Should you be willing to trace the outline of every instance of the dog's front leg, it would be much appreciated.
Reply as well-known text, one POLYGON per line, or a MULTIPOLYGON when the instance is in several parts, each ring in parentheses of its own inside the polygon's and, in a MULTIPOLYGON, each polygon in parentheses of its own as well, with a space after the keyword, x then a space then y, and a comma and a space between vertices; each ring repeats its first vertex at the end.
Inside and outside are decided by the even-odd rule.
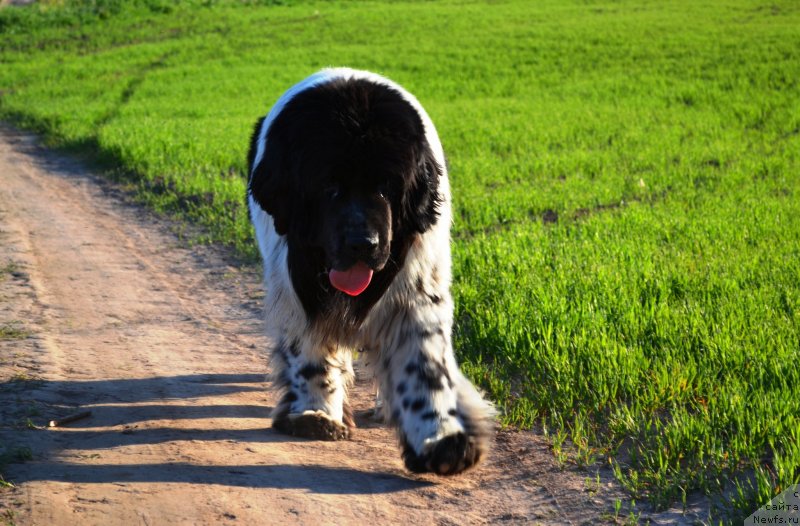
POLYGON ((274 382, 283 392, 280 401, 272 413, 273 427, 277 430, 291 435, 315 439, 328 440, 346 439, 355 425, 347 400, 347 389, 353 377, 351 352, 346 349, 321 346, 307 338, 296 341, 282 341, 272 350, 274 382))
POLYGON ((390 421, 397 426, 406 467, 413 472, 432 472, 444 475, 456 474, 474 465, 485 454, 494 426, 492 407, 484 401, 472 384, 461 373, 454 358, 450 333, 452 323, 445 308, 438 312, 427 311, 427 316, 419 316, 412 310, 402 317, 388 344, 382 348, 378 374, 390 421))

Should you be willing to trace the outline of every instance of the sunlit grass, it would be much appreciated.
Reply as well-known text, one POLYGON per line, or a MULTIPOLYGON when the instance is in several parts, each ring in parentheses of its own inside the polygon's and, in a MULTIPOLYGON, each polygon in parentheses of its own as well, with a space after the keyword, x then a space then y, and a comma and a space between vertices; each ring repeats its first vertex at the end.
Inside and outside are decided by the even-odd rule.
POLYGON ((1 10, 0 115, 41 132, 55 145, 89 152, 139 188, 141 197, 158 209, 175 212, 204 224, 213 240, 228 243, 248 257, 256 257, 244 201, 245 151, 252 124, 287 87, 322 66, 343 65, 374 70, 392 77, 418 96, 436 123, 448 154, 455 202, 454 251, 458 350, 465 368, 503 408, 505 423, 538 427, 573 444, 566 458, 582 463, 611 458, 619 478, 634 494, 667 505, 698 489, 714 494, 732 477, 751 475, 757 488, 744 488, 735 503, 745 516, 781 488, 800 481, 800 103, 800 6, 795 2, 724 1, 702 6, 692 2, 390 2, 328 3, 109 1, 1 10))

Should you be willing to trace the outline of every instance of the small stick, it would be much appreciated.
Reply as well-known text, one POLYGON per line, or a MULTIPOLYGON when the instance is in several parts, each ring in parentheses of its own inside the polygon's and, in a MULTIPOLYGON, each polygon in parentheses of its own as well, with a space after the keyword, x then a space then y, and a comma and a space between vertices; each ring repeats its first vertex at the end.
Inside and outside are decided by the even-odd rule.
POLYGON ((83 411, 76 413, 72 414, 60 419, 50 421, 48 427, 52 428, 62 426, 65 424, 73 422, 91 416, 91 411, 83 411))

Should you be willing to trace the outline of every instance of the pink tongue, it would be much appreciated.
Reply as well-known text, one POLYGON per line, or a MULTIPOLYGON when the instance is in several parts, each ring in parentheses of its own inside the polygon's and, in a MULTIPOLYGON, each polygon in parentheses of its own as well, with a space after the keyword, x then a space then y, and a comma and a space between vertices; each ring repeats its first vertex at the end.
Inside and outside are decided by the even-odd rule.
POLYGON ((352 296, 356 296, 363 292, 369 285, 373 275, 373 271, 363 262, 357 262, 354 266, 347 270, 342 271, 333 269, 329 271, 329 279, 331 283, 335 288, 352 296))

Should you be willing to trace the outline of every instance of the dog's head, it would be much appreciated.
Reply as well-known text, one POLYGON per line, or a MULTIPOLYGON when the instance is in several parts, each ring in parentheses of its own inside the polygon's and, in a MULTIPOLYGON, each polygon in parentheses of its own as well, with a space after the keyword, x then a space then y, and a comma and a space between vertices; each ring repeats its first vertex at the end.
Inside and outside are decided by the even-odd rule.
POLYGON ((333 286, 356 296, 368 285, 373 273, 381 272, 403 244, 416 234, 425 232, 438 219, 438 186, 441 170, 431 151, 420 115, 401 93, 387 86, 364 79, 337 79, 302 91, 290 100, 269 127, 263 158, 251 173, 250 192, 257 203, 273 217, 276 232, 287 237, 290 244, 318 254, 325 267, 333 286))

